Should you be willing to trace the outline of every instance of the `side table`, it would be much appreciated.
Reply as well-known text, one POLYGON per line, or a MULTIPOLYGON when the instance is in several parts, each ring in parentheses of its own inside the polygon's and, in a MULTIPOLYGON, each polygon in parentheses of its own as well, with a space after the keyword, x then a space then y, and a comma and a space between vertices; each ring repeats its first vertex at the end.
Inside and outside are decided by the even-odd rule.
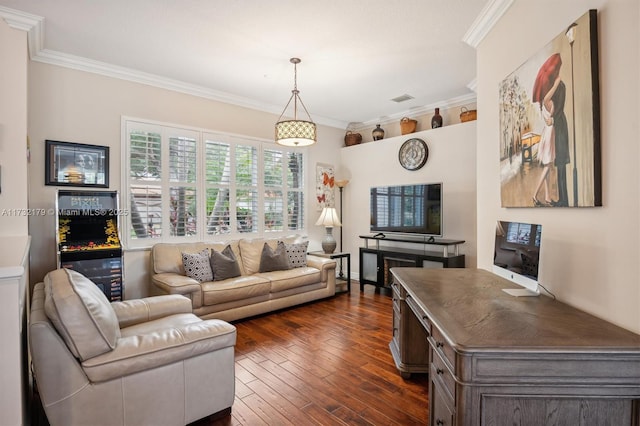
POLYGON ((323 257, 331 259, 340 259, 339 275, 335 278, 344 281, 347 283, 347 290, 346 292, 350 293, 351 284, 350 269, 350 252, 343 252, 325 253, 322 251, 316 251, 312 252, 307 253, 315 256, 323 257), (347 261, 346 278, 345 277, 342 270, 342 258, 346 258, 347 261))

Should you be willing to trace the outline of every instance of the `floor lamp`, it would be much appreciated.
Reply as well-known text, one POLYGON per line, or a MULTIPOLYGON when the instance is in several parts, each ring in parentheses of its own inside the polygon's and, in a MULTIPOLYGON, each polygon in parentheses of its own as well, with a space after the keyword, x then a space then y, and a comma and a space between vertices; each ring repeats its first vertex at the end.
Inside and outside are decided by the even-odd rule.
MULTIPOLYGON (((343 191, 344 187, 348 184, 349 180, 339 180, 334 182, 337 187, 338 185, 340 196, 340 216, 344 223, 343 208, 343 191)), ((343 231, 344 227, 341 227, 340 232, 340 242, 339 251, 343 253, 343 231)), ((339 277, 343 279, 343 262, 341 257, 339 267, 339 277)))

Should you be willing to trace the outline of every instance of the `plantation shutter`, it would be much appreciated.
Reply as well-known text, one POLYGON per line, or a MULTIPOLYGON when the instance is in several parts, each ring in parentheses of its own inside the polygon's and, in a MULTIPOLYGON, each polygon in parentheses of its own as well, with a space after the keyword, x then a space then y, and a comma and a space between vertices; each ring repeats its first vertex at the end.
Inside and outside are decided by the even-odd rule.
POLYGON ((161 174, 162 170, 161 159, 161 132, 133 128, 128 126, 127 131, 129 142, 129 183, 128 192, 130 200, 130 208, 131 216, 129 220, 131 239, 139 239, 160 237, 162 232, 162 197, 161 174))
POLYGON ((234 135, 210 132, 123 118, 123 168, 122 193, 130 208, 124 219, 123 240, 127 247, 148 247, 158 242, 167 242, 203 240, 221 235, 226 239, 258 236, 304 230, 304 149, 284 150, 271 142, 234 135))
POLYGON ((248 145, 237 145, 235 159, 236 170, 235 176, 236 218, 238 231, 242 233, 254 233, 258 232, 259 217, 258 216, 258 151, 257 147, 248 145))
POLYGON ((197 201, 196 196, 197 150, 196 139, 182 136, 174 136, 169 138, 169 186, 170 200, 169 204, 170 236, 180 236, 197 235, 197 201))
POLYGON ((304 211, 303 207, 304 205, 303 154, 300 152, 288 152, 285 160, 287 163, 285 168, 286 172, 287 192, 287 220, 288 230, 300 230, 304 229, 304 211))
POLYGON ((207 224, 206 233, 210 235, 229 234, 231 231, 230 216, 230 186, 231 164, 231 148, 230 144, 207 139, 205 142, 206 186, 206 204, 207 224))
POLYGON ((264 154, 264 215, 265 231, 283 231, 284 215, 283 187, 284 177, 284 173, 283 160, 284 154, 281 150, 265 149, 264 154))

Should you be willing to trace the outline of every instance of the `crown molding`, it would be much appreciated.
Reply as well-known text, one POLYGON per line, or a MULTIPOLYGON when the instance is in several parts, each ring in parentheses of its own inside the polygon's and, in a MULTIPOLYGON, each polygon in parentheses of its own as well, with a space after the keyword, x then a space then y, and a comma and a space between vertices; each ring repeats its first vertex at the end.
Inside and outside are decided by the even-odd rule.
POLYGON ((481 42, 498 21, 515 1, 516 0, 491 0, 483 9, 478 16, 467 32, 463 37, 462 41, 476 49, 481 42))
POLYGON ((8 25, 12 28, 27 32, 29 53, 31 58, 40 50, 41 50, 43 45, 44 23, 44 18, 40 16, 35 15, 2 6, 0 6, 0 15, 8 25))
MULTIPOLYGON (((39 16, 0 6, 0 15, 10 27, 28 32, 28 40, 30 59, 34 61, 87 72, 186 94, 277 115, 281 113, 281 107, 197 85, 191 84, 157 75, 64 53, 44 48, 44 18, 39 16)), ((381 118, 355 123, 318 116, 314 118, 315 123, 337 128, 348 128, 362 129, 381 124, 394 123, 406 116, 417 116, 431 113, 436 108, 452 108, 466 105, 478 101, 474 93, 427 105, 416 107, 381 118)), ((490 26, 480 36, 478 43, 515 0, 492 0, 483 10, 471 29, 485 27, 484 22, 490 22, 490 26)), ((467 86, 470 90, 475 91, 475 80, 467 86)), ((465 36, 464 41, 468 43, 467 36, 471 30, 465 36)), ((479 33, 479 28, 473 34, 479 33)))
MULTIPOLYGON (((44 48, 44 25, 45 19, 42 17, 6 7, 0 5, 0 15, 11 28, 26 31, 28 35, 28 44, 30 60, 101 75, 142 84, 204 98, 233 105, 280 115, 282 106, 273 105, 215 90, 202 86, 195 85, 153 74, 89 59, 44 48)), ((316 116, 315 123, 343 129, 347 126, 347 122, 324 117, 316 116)))
MULTIPOLYGON (((281 106, 274 105, 239 96, 197 85, 187 83, 153 74, 89 59, 46 49, 42 49, 34 55, 31 59, 35 61, 73 69, 97 74, 109 77, 133 82, 208 99, 264 112, 276 114, 281 114, 281 106)), ((315 123, 339 128, 346 127, 346 122, 323 117, 315 117, 315 123)))
POLYGON ((440 108, 441 110, 464 106, 473 103, 477 102, 477 97, 475 93, 459 96, 448 100, 417 107, 390 115, 380 119, 365 121, 367 122, 349 123, 348 129, 354 131, 359 131, 371 128, 378 124, 382 125, 397 124, 403 117, 415 117, 432 113, 436 107, 440 108))

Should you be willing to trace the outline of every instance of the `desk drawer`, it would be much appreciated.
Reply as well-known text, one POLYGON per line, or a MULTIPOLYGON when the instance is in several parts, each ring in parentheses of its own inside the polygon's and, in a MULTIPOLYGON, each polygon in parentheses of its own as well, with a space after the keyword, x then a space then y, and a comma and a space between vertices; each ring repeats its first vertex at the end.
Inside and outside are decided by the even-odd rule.
POLYGON ((391 286, 393 294, 393 299, 397 298, 403 301, 406 296, 406 292, 404 288, 396 282, 394 280, 391 284, 391 286))
POLYGON ((447 361, 452 371, 455 372, 456 368, 456 354, 454 350, 450 345, 445 339, 443 335, 437 327, 432 327, 432 336, 431 343, 434 349, 434 351, 441 355, 444 360, 447 361))
POLYGON ((451 400, 455 400, 456 383, 451 371, 449 369, 438 351, 432 349, 432 368, 431 366, 432 379, 438 381, 445 388, 448 393, 451 400))
POLYGON ((449 398, 446 391, 443 389, 441 384, 436 380, 431 379, 429 395, 430 399, 430 405, 429 409, 430 413, 430 426, 454 426, 456 420, 454 412, 455 405, 449 398))
POLYGON ((417 304, 409 294, 406 298, 406 303, 409 307, 415 316, 425 329, 430 336, 431 333, 432 326, 428 317, 425 313, 417 304))

